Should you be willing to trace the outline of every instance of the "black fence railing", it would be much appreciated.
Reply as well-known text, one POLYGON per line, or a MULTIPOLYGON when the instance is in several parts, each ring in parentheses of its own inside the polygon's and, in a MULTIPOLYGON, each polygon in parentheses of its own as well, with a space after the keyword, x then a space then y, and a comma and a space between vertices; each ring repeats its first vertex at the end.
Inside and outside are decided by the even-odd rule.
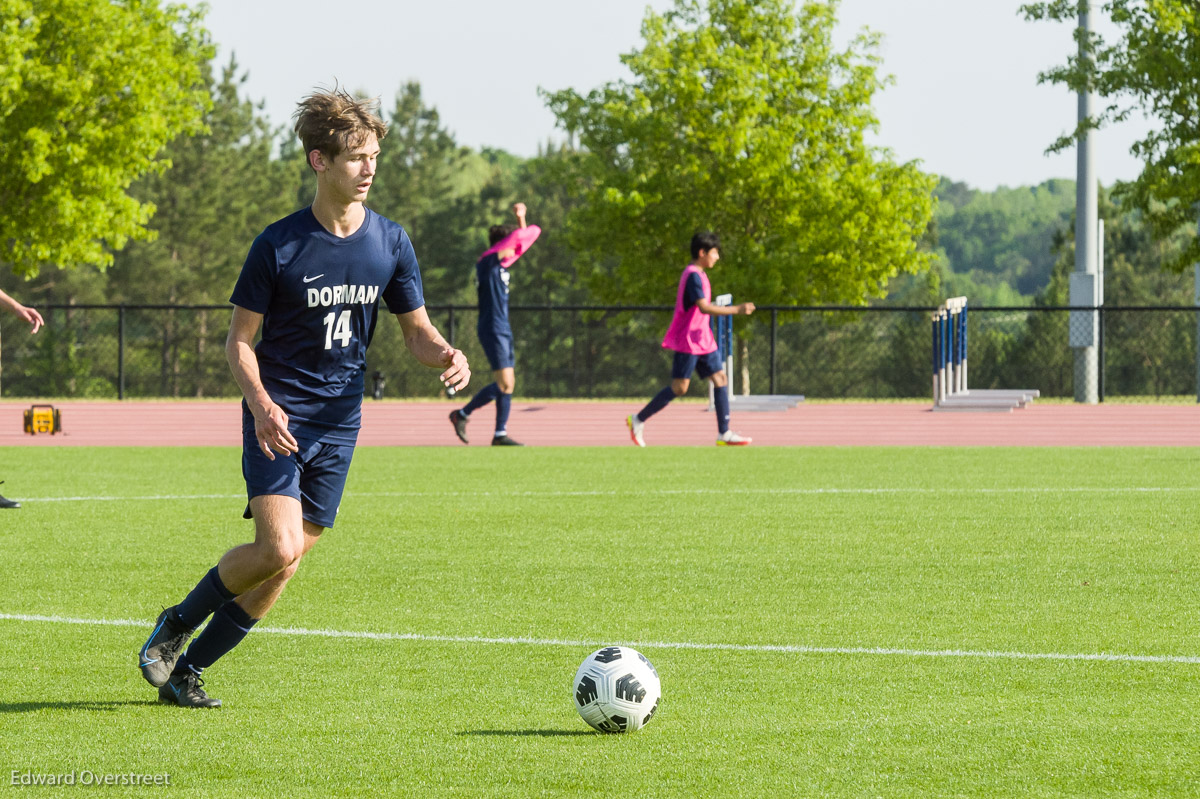
MULTIPOLYGON (((47 324, 36 336, 10 317, 0 317, 0 396, 84 398, 225 397, 238 396, 223 353, 231 306, 99 305, 41 306, 47 324)), ((1068 344, 1072 311, 1094 311, 1099 315, 1099 396, 1160 399, 1197 396, 1197 334, 1200 306, 1108 307, 971 307, 968 325, 971 388, 1037 388, 1043 397, 1074 397, 1075 354, 1068 344)), ((930 307, 761 306, 753 316, 734 318, 735 345, 734 392, 803 394, 810 398, 914 398, 930 396, 931 376, 930 307)), ((672 311, 671 306, 512 306, 519 396, 561 398, 643 397, 656 393, 669 378, 669 360, 659 345, 672 311)), ((366 369, 386 378, 386 397, 435 397, 441 390, 434 371, 416 363, 404 348, 399 325, 380 318, 366 369)), ((488 381, 488 366, 475 334, 476 306, 428 306, 429 313, 444 335, 469 356, 479 386, 488 381)), ((698 395, 705 388, 693 380, 698 395)))

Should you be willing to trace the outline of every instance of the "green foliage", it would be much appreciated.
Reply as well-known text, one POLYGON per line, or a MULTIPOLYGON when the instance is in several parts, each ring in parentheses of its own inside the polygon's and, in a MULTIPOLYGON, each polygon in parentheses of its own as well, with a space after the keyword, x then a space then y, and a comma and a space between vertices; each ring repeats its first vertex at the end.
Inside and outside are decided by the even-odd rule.
POLYGON ((180 5, 161 6, 157 0, 0 0, 0 255, 20 276, 35 277, 44 264, 108 266, 112 261, 111 250, 151 235, 146 226, 155 208, 127 192, 133 179, 168 165, 161 151, 174 137, 199 132, 210 100, 201 67, 214 52, 200 23, 204 11, 180 5))
POLYGON ((1075 188, 1073 180, 1050 180, 1033 187, 999 188, 991 192, 976 191, 943 178, 935 192, 939 200, 934 220, 936 242, 956 276, 965 276, 982 285, 1003 286, 1016 295, 1033 295, 1047 284, 1054 261, 1053 246, 1055 236, 1067 223, 1074 208, 1075 188))
MULTIPOLYGON (((1200 79, 1200 7, 1192 0, 1106 0, 1102 6, 1119 30, 1116 40, 1109 42, 1093 33, 1084 55, 1070 54, 1066 64, 1041 74, 1040 81, 1064 84, 1073 91, 1091 90, 1107 102, 1095 117, 1082 121, 1073 132, 1058 139, 1050 148, 1056 151, 1070 147, 1083 132, 1121 121, 1140 111, 1161 125, 1131 147, 1133 154, 1144 161, 1143 172, 1133 181, 1118 185, 1115 195, 1128 207, 1140 211, 1149 230, 1161 239, 1171 238, 1181 226, 1194 227, 1200 195, 1200 109, 1196 87, 1200 79)), ((1027 18, 1037 20, 1075 21, 1079 3, 1066 0, 1025 4, 1022 8, 1027 18)), ((1200 242, 1193 236, 1163 267, 1178 271, 1200 261, 1200 242)))
POLYGON ((389 131, 381 146, 377 177, 368 202, 374 210, 402 224, 412 239, 420 263, 427 296, 448 302, 456 289, 466 284, 460 279, 474 262, 479 241, 487 239, 476 209, 479 194, 493 176, 494 168, 485 157, 457 144, 452 135, 442 127, 438 111, 424 102, 419 84, 411 82, 399 88, 389 118, 389 131))
MULTIPOLYGON (((1193 306, 1193 276, 1166 268, 1179 260, 1194 240, 1191 230, 1178 228, 1166 238, 1138 212, 1125 209, 1114 202, 1114 193, 1100 192, 1099 213, 1104 221, 1104 302, 1106 306, 1193 306)), ((1152 397, 1193 393, 1196 387, 1196 318, 1192 312, 1166 312, 1110 311, 1105 314, 1106 382, 1124 394, 1152 397)), ((1070 355, 1065 349, 1052 347, 1054 342, 1066 339, 1066 319, 1048 314, 1029 319, 1028 342, 1044 341, 1041 352, 1019 351, 1007 359, 1009 363, 1042 361, 1054 365, 1049 373, 1070 375, 1070 355), (1044 329, 1049 325, 1057 326, 1058 330, 1044 329)), ((1035 302, 1039 305, 1068 305, 1070 275, 1074 270, 1073 220, 1056 239, 1054 249, 1057 259, 1050 282, 1035 302)))
POLYGON ((109 302, 219 304, 227 301, 252 240, 269 224, 296 209, 291 162, 271 157, 276 133, 252 102, 238 95, 246 77, 231 58, 216 82, 207 64, 204 71, 214 102, 203 118, 205 132, 175 140, 164 151, 172 166, 160 174, 149 174, 131 188, 130 195, 157 210, 148 227, 156 234, 151 241, 134 243, 116 255, 109 273, 108 294, 109 302))
POLYGON ((582 258, 581 273, 596 296, 604 301, 649 302, 670 298, 693 231, 708 228, 722 233, 727 261, 717 272, 721 289, 758 303, 862 302, 884 294, 890 277, 927 268, 930 256, 916 247, 932 212, 932 180, 911 164, 895 164, 889 152, 866 145, 863 134, 878 125, 869 103, 883 82, 877 75, 876 36, 863 32, 842 52, 833 46, 837 2, 804 2, 797 12, 790 0, 679 0, 666 14, 647 13, 642 29, 644 47, 621 58, 633 75, 632 82, 611 83, 582 96, 570 89, 547 96, 560 124, 583 148, 572 187, 586 200, 570 215, 568 236, 582 258))

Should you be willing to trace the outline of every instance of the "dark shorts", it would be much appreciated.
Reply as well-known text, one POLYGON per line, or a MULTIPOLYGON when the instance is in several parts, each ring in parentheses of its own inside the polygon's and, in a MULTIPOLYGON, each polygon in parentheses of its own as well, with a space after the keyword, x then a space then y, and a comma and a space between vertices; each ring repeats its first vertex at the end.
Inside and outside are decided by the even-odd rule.
POLYGON ((703 379, 707 379, 712 375, 724 369, 724 364, 721 359, 719 349, 710 353, 699 355, 678 352, 674 353, 671 375, 673 379, 689 379, 694 371, 703 379))
MULTIPOLYGON (((298 438, 299 452, 286 456, 276 453, 273 461, 267 458, 257 444, 252 418, 248 427, 244 424, 242 468, 247 490, 248 500, 262 495, 282 495, 301 500, 303 519, 325 528, 332 527, 336 518, 354 450, 353 445, 311 441, 298 438)), ((253 518, 248 505, 243 517, 253 518)))
POLYGON ((511 332, 495 333, 480 334, 479 339, 493 371, 516 366, 513 346, 513 338, 511 332))

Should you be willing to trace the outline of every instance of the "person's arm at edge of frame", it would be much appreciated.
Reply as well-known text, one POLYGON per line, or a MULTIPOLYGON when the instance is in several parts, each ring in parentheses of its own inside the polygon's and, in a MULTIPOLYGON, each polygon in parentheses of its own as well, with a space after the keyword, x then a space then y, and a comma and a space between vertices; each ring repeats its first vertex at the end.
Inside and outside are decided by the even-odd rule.
POLYGON ((258 361, 253 346, 254 339, 262 323, 263 315, 234 304, 230 328, 226 343, 226 355, 234 378, 246 399, 247 405, 255 420, 256 437, 260 448, 269 459, 274 460, 274 452, 287 455, 298 451, 298 444, 288 429, 288 417, 281 407, 271 399, 261 381, 258 361))
POLYGON ((25 306, 4 292, 0 290, 0 305, 7 308, 18 317, 31 324, 32 328, 31 333, 37 333, 40 327, 44 325, 44 320, 38 311, 30 307, 25 306))
POLYGON ((427 366, 445 368, 439 377, 443 385, 454 389, 457 393, 469 384, 470 370, 466 357, 461 351, 450 346, 434 326, 428 316, 425 305, 411 311, 395 315, 402 329, 406 347, 420 363, 427 366))

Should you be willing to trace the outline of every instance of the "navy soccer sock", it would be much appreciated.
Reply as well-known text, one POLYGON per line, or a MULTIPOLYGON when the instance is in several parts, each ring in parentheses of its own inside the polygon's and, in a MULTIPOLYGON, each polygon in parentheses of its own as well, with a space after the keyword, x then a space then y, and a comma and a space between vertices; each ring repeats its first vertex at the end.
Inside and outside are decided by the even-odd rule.
POLYGON ((188 670, 198 674, 211 665, 241 642, 258 620, 251 617, 236 602, 230 601, 220 607, 213 615, 212 619, 177 662, 172 674, 181 674, 188 670))
POLYGON ((468 416, 475 410, 498 398, 501 395, 497 384, 493 382, 481 389, 474 396, 466 406, 459 411, 464 417, 468 416))
POLYGON ((730 413, 730 403, 728 391, 728 385, 724 386, 714 387, 714 405, 716 413, 719 434, 723 434, 728 431, 729 427, 730 413))
POLYGON ((228 590, 221 580, 218 571, 218 567, 214 566, 199 582, 196 586, 175 609, 178 620, 189 629, 196 628, 212 613, 228 601, 233 599, 236 595, 228 590))
POLYGON ((675 397, 674 393, 671 386, 667 386, 658 393, 642 410, 638 412, 637 417, 640 421, 644 422, 668 405, 675 397))
POLYGON ((511 409, 511 394, 504 393, 500 393, 496 400, 496 411, 495 436, 499 437, 506 434, 506 427, 511 409))

